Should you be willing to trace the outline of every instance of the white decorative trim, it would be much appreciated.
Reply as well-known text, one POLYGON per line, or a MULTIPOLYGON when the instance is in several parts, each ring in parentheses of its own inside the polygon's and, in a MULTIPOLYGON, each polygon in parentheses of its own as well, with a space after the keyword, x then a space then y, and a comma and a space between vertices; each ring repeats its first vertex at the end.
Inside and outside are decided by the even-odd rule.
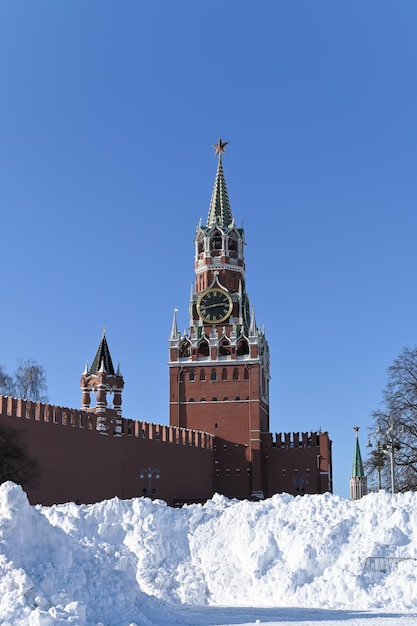
POLYGON ((237 271, 243 275, 244 273, 244 267, 236 265, 223 264, 219 263, 220 264, 210 265, 203 265, 202 267, 198 268, 195 270, 196 274, 199 274, 204 272, 208 270, 221 270, 226 269, 232 271, 237 271))
POLYGON ((175 361, 168 361, 168 366, 179 366, 180 363, 181 366, 188 365, 198 367, 205 367, 209 365, 216 366, 220 367, 227 363, 239 365, 245 364, 258 365, 262 365, 262 359, 245 359, 246 355, 234 359, 230 359, 226 361, 213 360, 207 357, 208 358, 199 357, 199 361, 193 361, 191 357, 182 357, 175 361))

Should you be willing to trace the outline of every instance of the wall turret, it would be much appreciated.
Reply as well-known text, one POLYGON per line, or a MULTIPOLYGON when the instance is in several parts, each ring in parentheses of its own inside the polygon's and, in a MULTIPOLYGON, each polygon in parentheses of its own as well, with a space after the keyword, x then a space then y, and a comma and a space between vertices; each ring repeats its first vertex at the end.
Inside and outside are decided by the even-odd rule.
POLYGON ((121 435, 122 400, 122 393, 124 386, 124 380, 119 367, 115 373, 105 333, 105 329, 103 329, 103 334, 91 367, 89 369, 87 364, 81 378, 80 385, 82 390, 81 409, 86 411, 93 412, 97 415, 97 428, 103 434, 108 434, 110 422, 114 425, 113 432, 116 436, 121 435), (91 392, 96 393, 96 406, 91 408, 91 392), (113 395, 113 406, 108 405, 108 394, 113 395))

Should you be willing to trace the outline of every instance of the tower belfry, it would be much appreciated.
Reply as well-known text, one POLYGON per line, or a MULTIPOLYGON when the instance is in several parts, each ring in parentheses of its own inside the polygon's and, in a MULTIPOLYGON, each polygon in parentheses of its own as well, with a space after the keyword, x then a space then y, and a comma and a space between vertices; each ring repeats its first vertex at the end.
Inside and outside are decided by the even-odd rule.
POLYGON ((189 306, 190 326, 182 335, 178 332, 175 312, 169 343, 170 353, 170 425, 208 432, 216 435, 215 473, 215 489, 230 496, 245 497, 263 497, 265 490, 261 446, 261 434, 269 432, 269 351, 264 332, 256 326, 255 315, 246 290, 244 253, 244 229, 236 227, 232 212, 224 174, 222 159, 227 143, 220 140, 214 146, 218 161, 214 184, 206 224, 200 220, 196 230, 194 263, 195 283, 191 293, 189 306))
POLYGON ((97 428, 101 433, 106 434, 112 433, 117 436, 121 434, 122 401, 122 393, 124 385, 124 380, 119 367, 115 372, 106 337, 106 329, 103 328, 102 337, 90 369, 87 363, 81 378, 80 384, 82 391, 82 405, 80 409, 96 413, 97 417, 97 428), (96 406, 91 408, 91 392, 96 393, 96 406), (108 405, 108 394, 113 394, 113 399, 112 406, 108 405))

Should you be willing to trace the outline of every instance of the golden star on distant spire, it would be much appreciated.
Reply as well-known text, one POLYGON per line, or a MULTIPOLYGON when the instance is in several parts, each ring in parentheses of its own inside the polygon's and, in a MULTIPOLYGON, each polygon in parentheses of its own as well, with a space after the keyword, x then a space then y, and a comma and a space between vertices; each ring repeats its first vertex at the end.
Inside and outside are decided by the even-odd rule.
POLYGON ((220 137, 219 140, 217 144, 215 144, 212 146, 215 150, 215 154, 218 155, 224 153, 225 153, 225 146, 230 142, 223 142, 220 137))

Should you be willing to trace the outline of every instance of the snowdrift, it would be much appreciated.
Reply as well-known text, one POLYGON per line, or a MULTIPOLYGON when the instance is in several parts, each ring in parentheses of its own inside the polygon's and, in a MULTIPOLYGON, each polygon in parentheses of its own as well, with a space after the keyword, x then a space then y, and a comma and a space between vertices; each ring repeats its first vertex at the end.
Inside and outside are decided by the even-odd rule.
POLYGON ((198 605, 300 607, 411 612, 417 609, 417 493, 391 495, 384 492, 369 495, 355 503, 329 494, 299 497, 283 494, 259 503, 230 500, 218 495, 204 505, 191 505, 179 510, 170 508, 163 502, 141 498, 125 501, 115 499, 92 505, 67 504, 50 507, 31 507, 22 489, 11 482, 0 485, 0 624, 50 626, 60 623, 122 625, 175 623, 175 606, 182 604, 198 605), (408 558, 388 572, 375 572, 365 567, 366 558, 371 556, 408 558))

